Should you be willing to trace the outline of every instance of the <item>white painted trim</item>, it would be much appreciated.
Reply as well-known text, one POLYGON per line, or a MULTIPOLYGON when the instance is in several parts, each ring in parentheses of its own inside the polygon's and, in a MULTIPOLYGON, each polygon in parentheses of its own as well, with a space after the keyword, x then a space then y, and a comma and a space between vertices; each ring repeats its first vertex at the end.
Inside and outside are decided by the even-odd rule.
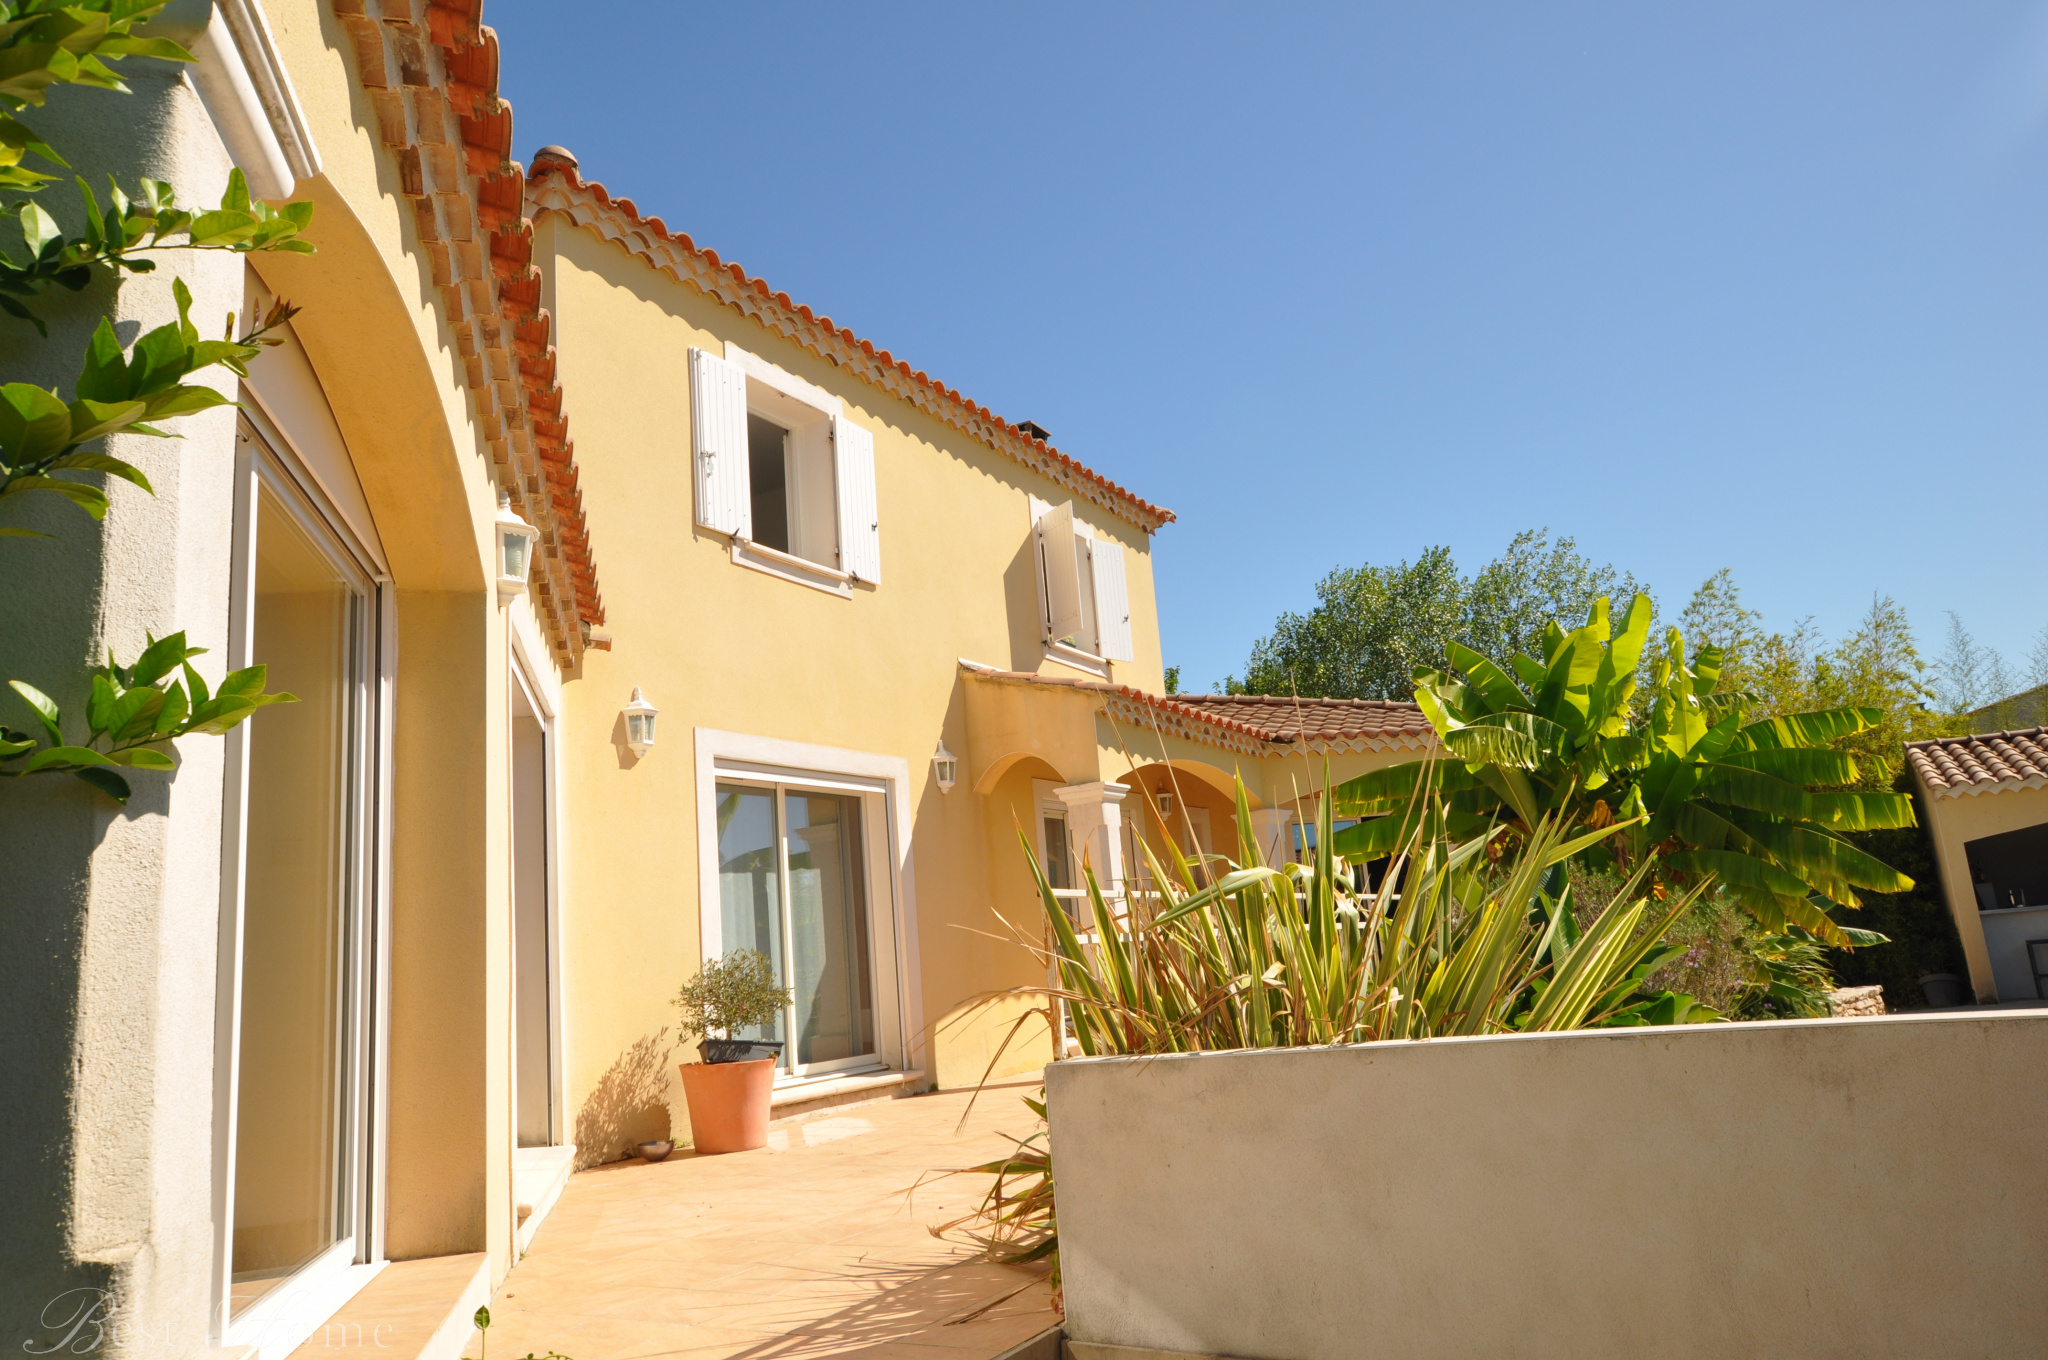
POLYGON ((843 402, 839 397, 727 341, 725 348, 725 360, 737 365, 748 377, 761 382, 786 396, 834 417, 843 413, 843 402))
POLYGON ((293 176, 305 180, 321 174, 322 163, 305 114, 292 83, 288 68, 279 56, 264 11, 255 0, 218 0, 219 7, 273 135, 293 176))
MULTIPOLYGON (((324 1260, 306 1267, 303 1273, 323 1272, 324 1277, 295 1290, 281 1308, 265 1309, 266 1297, 228 1327, 223 1346, 251 1348, 243 1360, 284 1360, 383 1271, 388 1262, 330 1264, 324 1260)), ((339 1244, 329 1255, 336 1255, 345 1244, 339 1244)))
POLYGON ((848 573, 736 536, 730 540, 730 556, 733 563, 845 599, 852 599, 851 577, 848 573))
POLYGON ((485 1253, 476 1270, 454 1305, 429 1339, 418 1351, 413 1360, 459 1360, 475 1328, 473 1321, 475 1310, 489 1302, 492 1294, 490 1277, 491 1265, 489 1254, 485 1253))
MULTIPOLYGON (((227 1334, 232 1268, 231 1224, 238 1071, 235 1050, 240 1010, 240 960, 247 831, 248 728, 246 722, 229 731, 224 738, 224 772, 222 854, 216 976, 212 1213, 213 1225, 208 1338, 218 1344, 227 1334)), ((253 601, 255 560, 254 521, 257 489, 254 441, 238 429, 235 444, 233 519, 228 600, 228 632, 224 667, 230 671, 251 665, 250 616, 253 601)))
POLYGON ((1045 658, 1081 671, 1095 678, 1107 681, 1111 679, 1111 663, 1106 659, 1061 642, 1049 641, 1043 644, 1043 653, 1045 658))
MULTIPOLYGON (((567 1010, 563 955, 564 934, 562 923, 565 882, 562 855, 566 839, 562 834, 560 685, 547 644, 535 623, 532 609, 507 611, 517 622, 508 631, 508 679, 519 684, 543 726, 544 851, 546 868, 549 1029, 550 1140, 554 1146, 565 1145, 568 1136, 565 1108, 568 1094, 566 1084, 567 1010)), ((514 1144, 517 1151, 517 1112, 514 1108, 514 1144)), ((507 740, 510 751, 510 717, 508 704, 507 740)))
POLYGON ((248 803, 248 725, 239 725, 227 738, 221 870, 221 914, 217 951, 212 1219, 214 1228, 209 1335, 224 1345, 257 1344, 275 1360, 297 1345, 274 1349, 267 1319, 296 1318, 326 1299, 315 1321, 324 1320, 376 1272, 373 1268, 338 1296, 323 1276, 366 1270, 383 1262, 386 1197, 384 1170, 388 1123, 384 1091, 388 1075, 391 763, 396 646, 394 592, 291 445, 274 439, 267 421, 238 422, 227 670, 251 665, 259 493, 268 482, 284 508, 354 582, 372 615, 360 625, 371 652, 363 682, 363 721, 371 725, 368 746, 350 752, 358 785, 353 800, 364 829, 355 851, 362 886, 352 907, 351 944, 363 966, 349 977, 349 1014, 356 1030, 344 1072, 343 1191, 349 1206, 350 1233, 275 1288, 239 1319, 228 1319, 232 1288, 232 1240, 248 803))
MULTIPOLYGON (((887 906, 895 977, 877 976, 877 986, 893 995, 877 998, 878 1017, 893 1009, 898 1033, 876 1035, 883 1060, 903 1070, 923 1067, 923 1006, 911 848, 905 832, 909 803, 911 763, 907 758, 699 727, 694 729, 699 878, 700 958, 713 958, 723 953, 716 822, 716 785, 722 773, 738 778, 832 787, 831 775, 860 780, 882 807, 882 817, 870 820, 870 848, 879 834, 885 855, 884 865, 870 865, 871 885, 879 876, 883 892, 871 893, 871 907, 887 906)), ((871 918, 871 935, 881 944, 885 939, 871 918)))

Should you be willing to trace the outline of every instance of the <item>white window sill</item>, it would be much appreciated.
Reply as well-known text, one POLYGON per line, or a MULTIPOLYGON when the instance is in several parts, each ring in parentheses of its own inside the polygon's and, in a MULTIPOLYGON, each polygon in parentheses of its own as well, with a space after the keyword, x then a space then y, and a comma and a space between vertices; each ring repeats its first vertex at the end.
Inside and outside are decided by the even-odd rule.
POLYGON ((1047 641, 1044 645, 1044 657, 1053 660, 1105 681, 1111 679, 1111 664, 1108 660, 1062 642, 1047 641))
POLYGON ((846 599, 852 598, 851 576, 847 573, 738 537, 730 539, 730 555, 733 563, 846 599))

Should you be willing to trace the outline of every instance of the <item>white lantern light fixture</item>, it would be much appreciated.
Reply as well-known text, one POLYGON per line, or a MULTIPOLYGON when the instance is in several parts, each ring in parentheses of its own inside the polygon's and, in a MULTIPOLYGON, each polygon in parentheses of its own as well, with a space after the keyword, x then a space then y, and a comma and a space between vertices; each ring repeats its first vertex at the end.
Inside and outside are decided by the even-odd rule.
POLYGON ((645 700, 640 688, 636 686, 629 702, 622 711, 626 726, 627 744, 636 758, 643 757, 655 743, 658 709, 645 700))
POLYGON ((933 758, 933 766, 936 781, 941 792, 948 793, 957 781, 957 758, 947 750, 941 737, 933 758))
POLYGON ((526 592, 533 546, 539 533, 511 509, 509 492, 501 489, 499 493, 499 507, 496 518, 497 568, 497 587, 499 599, 503 603, 526 592))
POLYGON ((1162 782, 1158 787, 1156 795, 1157 808, 1162 816, 1171 815, 1174 804, 1173 791, 1168 783, 1162 782))

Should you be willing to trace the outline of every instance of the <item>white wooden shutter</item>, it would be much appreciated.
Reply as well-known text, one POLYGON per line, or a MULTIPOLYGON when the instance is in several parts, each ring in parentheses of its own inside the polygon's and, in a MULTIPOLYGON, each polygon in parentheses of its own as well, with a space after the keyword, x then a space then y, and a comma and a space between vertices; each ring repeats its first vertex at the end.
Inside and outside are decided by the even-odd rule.
POLYGON ((880 572, 879 520, 872 432, 835 413, 833 417, 834 463, 837 496, 840 567, 856 579, 871 584, 879 584, 880 572))
POLYGON ((745 372, 737 365, 702 349, 689 349, 693 451, 696 470, 698 524, 740 538, 751 538, 751 487, 748 448, 746 385, 745 372))
POLYGON ((1098 640, 1097 654, 1105 659, 1133 661, 1132 634, 1123 548, 1118 544, 1097 536, 1092 546, 1093 578, 1098 640))
POLYGON ((1067 502, 1046 512, 1038 521, 1036 532, 1043 590, 1042 605, 1047 641, 1058 641, 1078 634, 1083 626, 1080 577, 1076 551, 1072 502, 1067 502))

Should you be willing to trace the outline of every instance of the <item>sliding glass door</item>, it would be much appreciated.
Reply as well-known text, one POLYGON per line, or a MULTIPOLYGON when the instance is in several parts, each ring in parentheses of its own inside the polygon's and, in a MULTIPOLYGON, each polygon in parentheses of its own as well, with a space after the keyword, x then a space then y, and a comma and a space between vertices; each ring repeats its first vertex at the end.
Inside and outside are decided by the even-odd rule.
POLYGON ((790 785, 718 783, 716 799, 722 950, 753 950, 768 958, 779 983, 793 990, 792 1002, 781 1017, 744 1037, 785 1041, 784 1071, 799 1075, 874 1064, 878 1057, 862 796, 790 785))
POLYGON ((240 652, 266 665, 269 688, 296 695, 296 702, 265 708, 235 733, 240 788, 229 808, 228 916, 224 923, 228 1105, 225 1325, 230 1342, 255 1341, 293 1311, 293 1295, 363 1259, 366 1195, 373 819, 378 641, 376 585, 286 462, 266 448, 257 454, 247 483, 245 593, 238 603, 240 652))

